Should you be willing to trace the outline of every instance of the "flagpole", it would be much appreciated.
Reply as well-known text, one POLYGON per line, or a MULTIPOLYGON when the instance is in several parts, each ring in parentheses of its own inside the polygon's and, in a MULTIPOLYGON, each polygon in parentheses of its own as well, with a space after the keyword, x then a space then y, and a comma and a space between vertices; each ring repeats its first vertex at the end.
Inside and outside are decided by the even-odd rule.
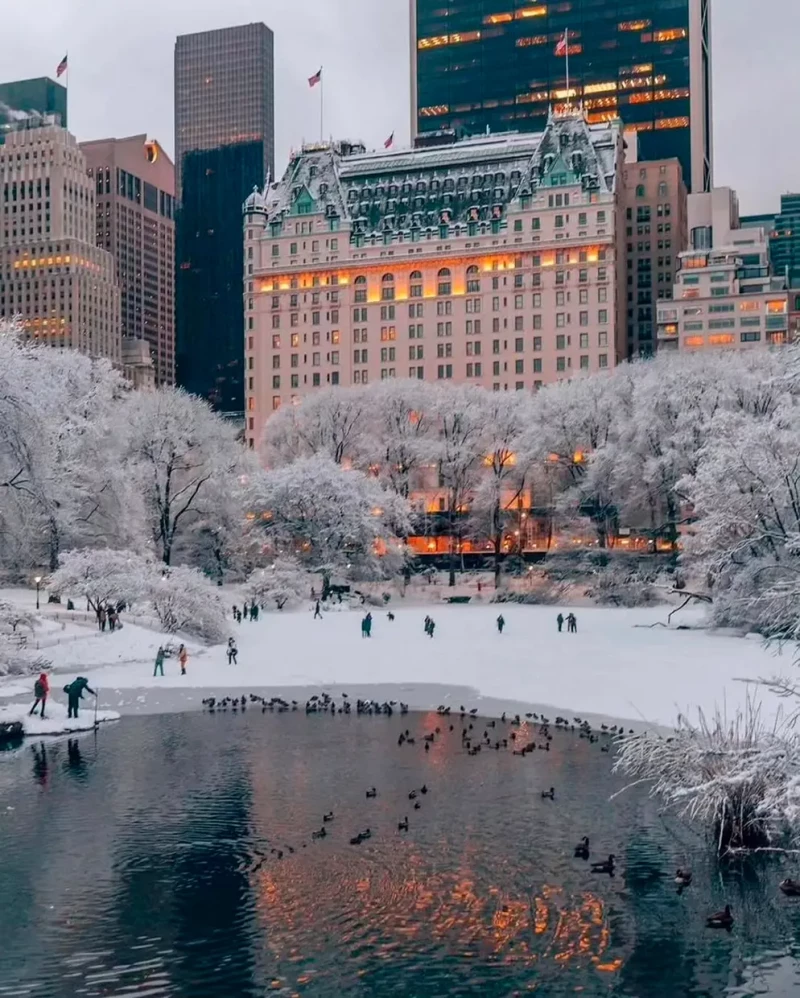
POLYGON ((323 66, 320 69, 320 142, 324 142, 324 79, 323 66))
POLYGON ((565 41, 566 75, 566 95, 567 109, 569 112, 570 106, 570 86, 569 63, 569 50, 568 29, 565 29, 565 33, 564 37, 565 41))

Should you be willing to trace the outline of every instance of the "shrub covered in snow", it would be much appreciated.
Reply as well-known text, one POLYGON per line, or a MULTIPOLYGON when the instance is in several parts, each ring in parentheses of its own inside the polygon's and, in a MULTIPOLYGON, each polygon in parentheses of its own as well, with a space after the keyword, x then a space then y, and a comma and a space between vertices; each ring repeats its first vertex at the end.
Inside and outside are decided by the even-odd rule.
POLYGON ((761 725, 758 707, 748 701, 748 707, 730 722, 718 712, 709 722, 701 712, 696 726, 681 715, 676 732, 670 738, 645 732, 620 739, 615 770, 652 784, 652 793, 681 815, 701 822, 712 834, 719 853, 763 847, 775 841, 793 825, 797 828, 800 775, 800 741, 789 729, 766 729, 761 725))
POLYGON ((133 551, 127 550, 118 551, 102 548, 91 550, 69 551, 61 554, 58 569, 44 582, 52 592, 72 598, 86 599, 92 610, 97 611, 102 605, 115 605, 122 601, 129 606, 145 597, 151 582, 153 570, 153 561, 133 551))
POLYGON ((45 656, 29 648, 29 641, 38 622, 37 618, 26 610, 3 599, 0 603, 0 675, 25 675, 44 670, 50 664, 45 656))
POLYGON ((282 610, 287 606, 291 606, 308 597, 311 589, 314 585, 314 576, 303 568, 295 558, 279 557, 266 567, 253 572, 247 582, 247 591, 250 599, 255 601, 265 610, 282 610))
POLYGON ((198 570, 185 567, 169 567, 160 575, 151 577, 146 598, 156 614, 164 630, 168 633, 187 633, 212 643, 221 641, 226 633, 226 621, 224 608, 218 589, 198 570))

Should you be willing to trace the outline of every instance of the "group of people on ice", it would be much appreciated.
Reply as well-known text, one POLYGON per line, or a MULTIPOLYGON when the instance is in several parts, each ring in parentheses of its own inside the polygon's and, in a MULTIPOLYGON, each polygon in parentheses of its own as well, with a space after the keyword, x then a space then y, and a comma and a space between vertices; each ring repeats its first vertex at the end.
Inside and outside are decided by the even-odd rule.
POLYGON ((577 633, 577 621, 574 613, 570 612, 565 619, 563 614, 559 613, 556 619, 558 631, 562 632, 563 625, 566 619, 568 633, 577 633))
MULTIPOLYGON (((79 676, 71 683, 65 685, 63 689, 68 699, 68 718, 78 718, 79 705, 85 691, 96 697, 97 693, 90 687, 87 679, 79 676)), ((45 719, 45 709, 50 690, 49 682, 47 674, 42 672, 34 684, 34 693, 35 701, 28 715, 34 715, 39 706, 41 719, 45 719)))
MULTIPOLYGON (((171 654, 171 650, 163 645, 160 645, 157 651, 154 668, 153 677, 159 675, 164 676, 164 660, 171 654)), ((186 667, 188 660, 188 652, 184 644, 180 644, 177 654, 177 658, 180 665, 181 675, 186 675, 186 667)))
POLYGON ((232 607, 232 613, 234 620, 240 623, 244 620, 257 621, 259 617, 259 605, 254 601, 249 606, 246 600, 241 609, 235 603, 232 607))
POLYGON ((99 630, 104 633, 107 629, 111 632, 122 628, 122 624, 120 620, 120 614, 126 605, 122 602, 115 605, 105 604, 101 604, 96 608, 95 613, 99 630))

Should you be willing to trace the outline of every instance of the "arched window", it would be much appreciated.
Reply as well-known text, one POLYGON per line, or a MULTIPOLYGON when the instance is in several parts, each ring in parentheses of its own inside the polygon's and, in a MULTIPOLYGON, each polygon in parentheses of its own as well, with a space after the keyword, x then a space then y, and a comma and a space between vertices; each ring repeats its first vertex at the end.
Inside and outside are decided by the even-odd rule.
POLYGON ((636 198, 644 198, 646 195, 645 185, 637 185, 636 192, 636 198))
POLYGON ((381 299, 385 301, 390 301, 395 299, 394 275, 386 273, 382 277, 381 299))
POLYGON ((475 265, 470 265, 466 271, 466 290, 470 293, 476 293, 480 291, 479 268, 475 265))
POLYGON ((354 301, 357 303, 365 303, 367 300, 367 280, 365 276, 359 274, 354 281, 355 288, 354 295, 354 301))
POLYGON ((416 270, 411 273, 409 279, 409 298, 422 298, 423 294, 422 271, 416 270))
POLYGON ((443 268, 439 270, 438 275, 437 293, 439 296, 450 295, 452 292, 451 271, 447 268, 443 268))

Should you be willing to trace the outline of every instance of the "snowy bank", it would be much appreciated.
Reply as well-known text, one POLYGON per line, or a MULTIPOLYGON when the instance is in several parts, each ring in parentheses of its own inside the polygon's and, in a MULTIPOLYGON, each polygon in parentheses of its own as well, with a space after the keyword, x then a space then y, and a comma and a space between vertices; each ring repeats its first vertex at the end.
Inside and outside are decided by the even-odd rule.
MULTIPOLYGON (((793 671, 790 655, 777 656, 757 642, 702 629, 680 630, 648 626, 667 617, 664 608, 639 609, 577 608, 578 634, 556 631, 557 607, 471 606, 427 607, 437 622, 433 640, 422 631, 425 608, 394 609, 395 620, 390 622, 383 611, 374 610, 372 638, 360 638, 360 613, 325 613, 322 620, 313 620, 311 611, 270 613, 257 622, 229 623, 239 648, 238 665, 228 665, 224 646, 191 647, 186 677, 172 657, 166 660, 164 677, 152 675, 155 652, 165 637, 131 625, 117 635, 96 634, 63 646, 63 662, 57 647, 49 650, 56 670, 80 672, 101 692, 101 704, 120 691, 200 689, 216 692, 341 687, 356 697, 362 689, 388 683, 408 692, 397 699, 411 700, 412 689, 420 706, 433 707, 443 700, 426 701, 425 687, 431 685, 430 697, 445 698, 441 688, 473 691, 472 706, 480 706, 479 697, 551 706, 555 712, 634 720, 670 727, 680 711, 695 716, 698 706, 708 713, 723 705, 730 715, 743 704, 759 679, 793 671), (503 635, 498 634, 494 621, 501 610, 507 624, 503 635)), ((758 688, 766 721, 775 715, 781 702, 764 688, 758 688)), ((700 624, 702 611, 683 611, 680 623, 700 624)), ((115 706, 126 698, 122 692, 115 706)))
MULTIPOLYGON (((29 715, 30 704, 10 704, 0 708, 0 723, 21 722, 23 729, 23 733, 27 736, 57 735, 92 730, 94 726, 95 718, 94 707, 87 702, 80 711, 77 719, 67 717, 67 706, 48 698, 45 720, 38 715, 29 715)), ((121 714, 110 710, 98 710, 96 717, 98 723, 118 720, 121 714)))

